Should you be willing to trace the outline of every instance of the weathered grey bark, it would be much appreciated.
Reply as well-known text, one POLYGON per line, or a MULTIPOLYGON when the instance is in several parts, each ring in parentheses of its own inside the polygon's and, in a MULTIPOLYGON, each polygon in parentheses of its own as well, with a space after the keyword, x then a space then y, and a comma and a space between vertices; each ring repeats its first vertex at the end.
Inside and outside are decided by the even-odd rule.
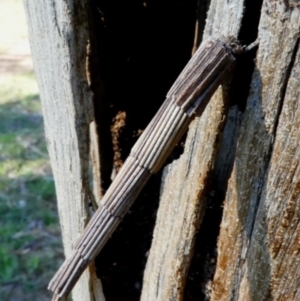
POLYGON ((214 278, 212 300, 300 300, 299 280, 300 276, 300 243, 299 208, 300 204, 299 191, 299 121, 300 113, 298 103, 300 99, 299 81, 300 63, 299 40, 300 8, 298 3, 291 1, 264 1, 259 28, 259 48, 247 106, 243 119, 233 171, 230 178, 226 197, 218 247, 217 269, 214 278))
MULTIPOLYGON (((69 0, 63 1, 50 0, 37 1, 23 0, 27 16, 32 54, 41 97, 46 139, 55 181, 57 198, 65 255, 68 256, 89 218, 88 207, 93 197, 89 184, 88 173, 89 162, 90 126, 94 118, 92 100, 92 94, 88 84, 86 69, 87 48, 89 37, 88 27, 87 6, 88 1, 69 0)), ((92 266, 84 274, 74 289, 73 301, 104 300, 99 279, 96 276, 92 266)), ((91 126, 91 131, 95 130, 95 126, 91 126)), ((99 165, 94 168, 99 170, 99 165)), ((98 161, 94 160, 94 165, 98 161)))

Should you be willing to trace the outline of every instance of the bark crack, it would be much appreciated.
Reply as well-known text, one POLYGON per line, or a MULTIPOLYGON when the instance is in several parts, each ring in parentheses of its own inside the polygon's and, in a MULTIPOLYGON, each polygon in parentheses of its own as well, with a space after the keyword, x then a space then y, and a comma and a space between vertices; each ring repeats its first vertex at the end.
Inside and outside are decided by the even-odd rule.
POLYGON ((51 7, 52 13, 54 24, 57 29, 57 31, 60 37, 61 37, 61 32, 60 28, 58 24, 57 9, 56 7, 55 0, 52 0, 51 3, 51 7))
MULTIPOLYGON (((279 121, 283 106, 287 88, 288 84, 291 74, 295 61, 299 46, 300 37, 298 36, 294 47, 289 65, 287 68, 286 75, 284 79, 283 87, 281 93, 279 103, 279 107, 275 122, 274 129, 273 137, 275 138, 279 121)), ((271 149, 269 153, 270 154, 271 154, 273 146, 273 142, 271 145, 271 149)), ((273 141, 275 140, 274 138, 273 141)))
MULTIPOLYGON (((257 201, 261 198, 262 190, 264 183, 263 179, 266 177, 273 150, 274 143, 278 126, 283 106, 288 83, 294 64, 296 56, 299 46, 299 37, 296 41, 292 54, 290 62, 288 67, 287 70, 282 89, 281 94, 279 101, 279 106, 278 113, 275 119, 272 140, 270 144, 269 150, 266 156, 264 167, 264 172, 260 182, 259 189, 258 189, 256 205, 254 209, 254 216, 256 217, 257 212, 259 205, 259 201, 257 201)), ((250 236, 249 244, 251 244, 252 236, 254 225, 256 218, 253 218, 251 227, 250 228, 250 236)))

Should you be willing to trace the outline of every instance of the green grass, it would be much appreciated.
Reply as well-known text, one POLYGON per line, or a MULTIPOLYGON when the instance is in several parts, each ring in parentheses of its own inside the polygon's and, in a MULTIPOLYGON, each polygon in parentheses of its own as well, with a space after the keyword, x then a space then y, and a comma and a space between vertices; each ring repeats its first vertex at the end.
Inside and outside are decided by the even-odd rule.
POLYGON ((0 0, 0 301, 29 301, 36 300, 43 301, 50 300, 52 294, 47 291, 47 284, 63 260, 63 254, 56 205, 55 189, 44 138, 43 121, 37 85, 31 63, 28 41, 28 37, 22 0, 0 0))
POLYGON ((40 103, 36 82, 32 73, 10 75, 1 79, 0 84, 0 217, 0 297, 1 301, 49 300, 51 295, 46 289, 47 284, 58 267, 63 257, 56 205, 54 182, 51 172, 45 143, 40 103))

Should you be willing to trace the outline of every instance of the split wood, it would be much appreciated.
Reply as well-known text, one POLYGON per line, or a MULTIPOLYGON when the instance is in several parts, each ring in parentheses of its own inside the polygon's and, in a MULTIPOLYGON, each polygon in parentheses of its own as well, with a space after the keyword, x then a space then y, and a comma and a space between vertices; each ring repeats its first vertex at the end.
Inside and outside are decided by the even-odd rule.
POLYGON ((156 173, 161 167, 194 118, 201 115, 210 99, 236 61, 236 56, 251 48, 242 47, 235 39, 223 41, 219 39, 211 39, 203 42, 173 85, 168 93, 165 101, 162 106, 133 147, 129 156, 101 201, 101 205, 91 219, 81 236, 72 254, 62 265, 51 281, 48 288, 55 293, 52 301, 57 301, 68 295, 88 264, 95 258, 112 234, 152 174, 156 173))

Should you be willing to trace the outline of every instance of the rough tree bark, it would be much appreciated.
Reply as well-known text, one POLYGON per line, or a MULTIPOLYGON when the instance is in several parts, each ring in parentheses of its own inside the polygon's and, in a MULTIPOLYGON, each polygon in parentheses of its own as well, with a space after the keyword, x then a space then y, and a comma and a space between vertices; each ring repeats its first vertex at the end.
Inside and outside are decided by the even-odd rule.
MULTIPOLYGON (((247 45, 258 36, 259 46, 253 67, 254 53, 239 61, 231 78, 217 91, 202 117, 191 125, 181 157, 166 167, 163 174, 159 206, 153 239, 144 274, 141 296, 142 301, 189 300, 300 300, 300 241, 299 148, 300 134, 298 130, 300 119, 300 110, 298 104, 300 97, 300 52, 299 48, 300 20, 300 2, 295 0, 283 1, 212 0, 210 4, 203 37, 236 36, 247 45), (212 244, 207 243, 211 225, 207 219, 211 219, 215 222, 212 244), (224 207, 222 215, 219 210, 209 210, 213 207, 224 207), (198 265, 197 256, 203 258, 198 265)), ((100 197, 99 162, 92 94, 88 79, 86 65, 91 27, 89 9, 90 1, 65 0, 47 1, 34 1, 24 0, 29 26, 32 52, 41 95, 47 143, 55 180, 65 254, 68 255, 89 217, 89 207, 94 198, 89 179, 90 144, 92 143, 95 194, 98 202, 100 197)), ((75 288, 74 300, 104 300, 100 282, 96 275, 93 264, 75 288)))
POLYGON ((300 263, 299 184, 299 108, 298 103, 300 98, 299 89, 300 56, 299 45, 300 3, 296 1, 264 1, 262 7, 258 35, 260 43, 256 59, 256 64, 246 108, 243 118, 239 136, 233 170, 228 183, 218 246, 217 268, 214 278, 212 300, 300 300, 300 263))
MULTIPOLYGON (((63 244, 66 257, 70 254, 72 249, 89 218, 89 207, 93 199, 93 195, 89 183, 89 176, 90 132, 95 131, 92 95, 88 82, 86 66, 87 62, 87 49, 89 38, 87 13, 88 9, 87 1, 31 1, 23 0, 27 16, 32 54, 41 97, 46 140, 55 182, 59 214, 62 231, 63 244)), ((74 300, 103 300, 101 284, 95 273, 93 265, 85 273, 74 289, 74 300)), ((99 166, 93 167, 99 170, 99 166)))

